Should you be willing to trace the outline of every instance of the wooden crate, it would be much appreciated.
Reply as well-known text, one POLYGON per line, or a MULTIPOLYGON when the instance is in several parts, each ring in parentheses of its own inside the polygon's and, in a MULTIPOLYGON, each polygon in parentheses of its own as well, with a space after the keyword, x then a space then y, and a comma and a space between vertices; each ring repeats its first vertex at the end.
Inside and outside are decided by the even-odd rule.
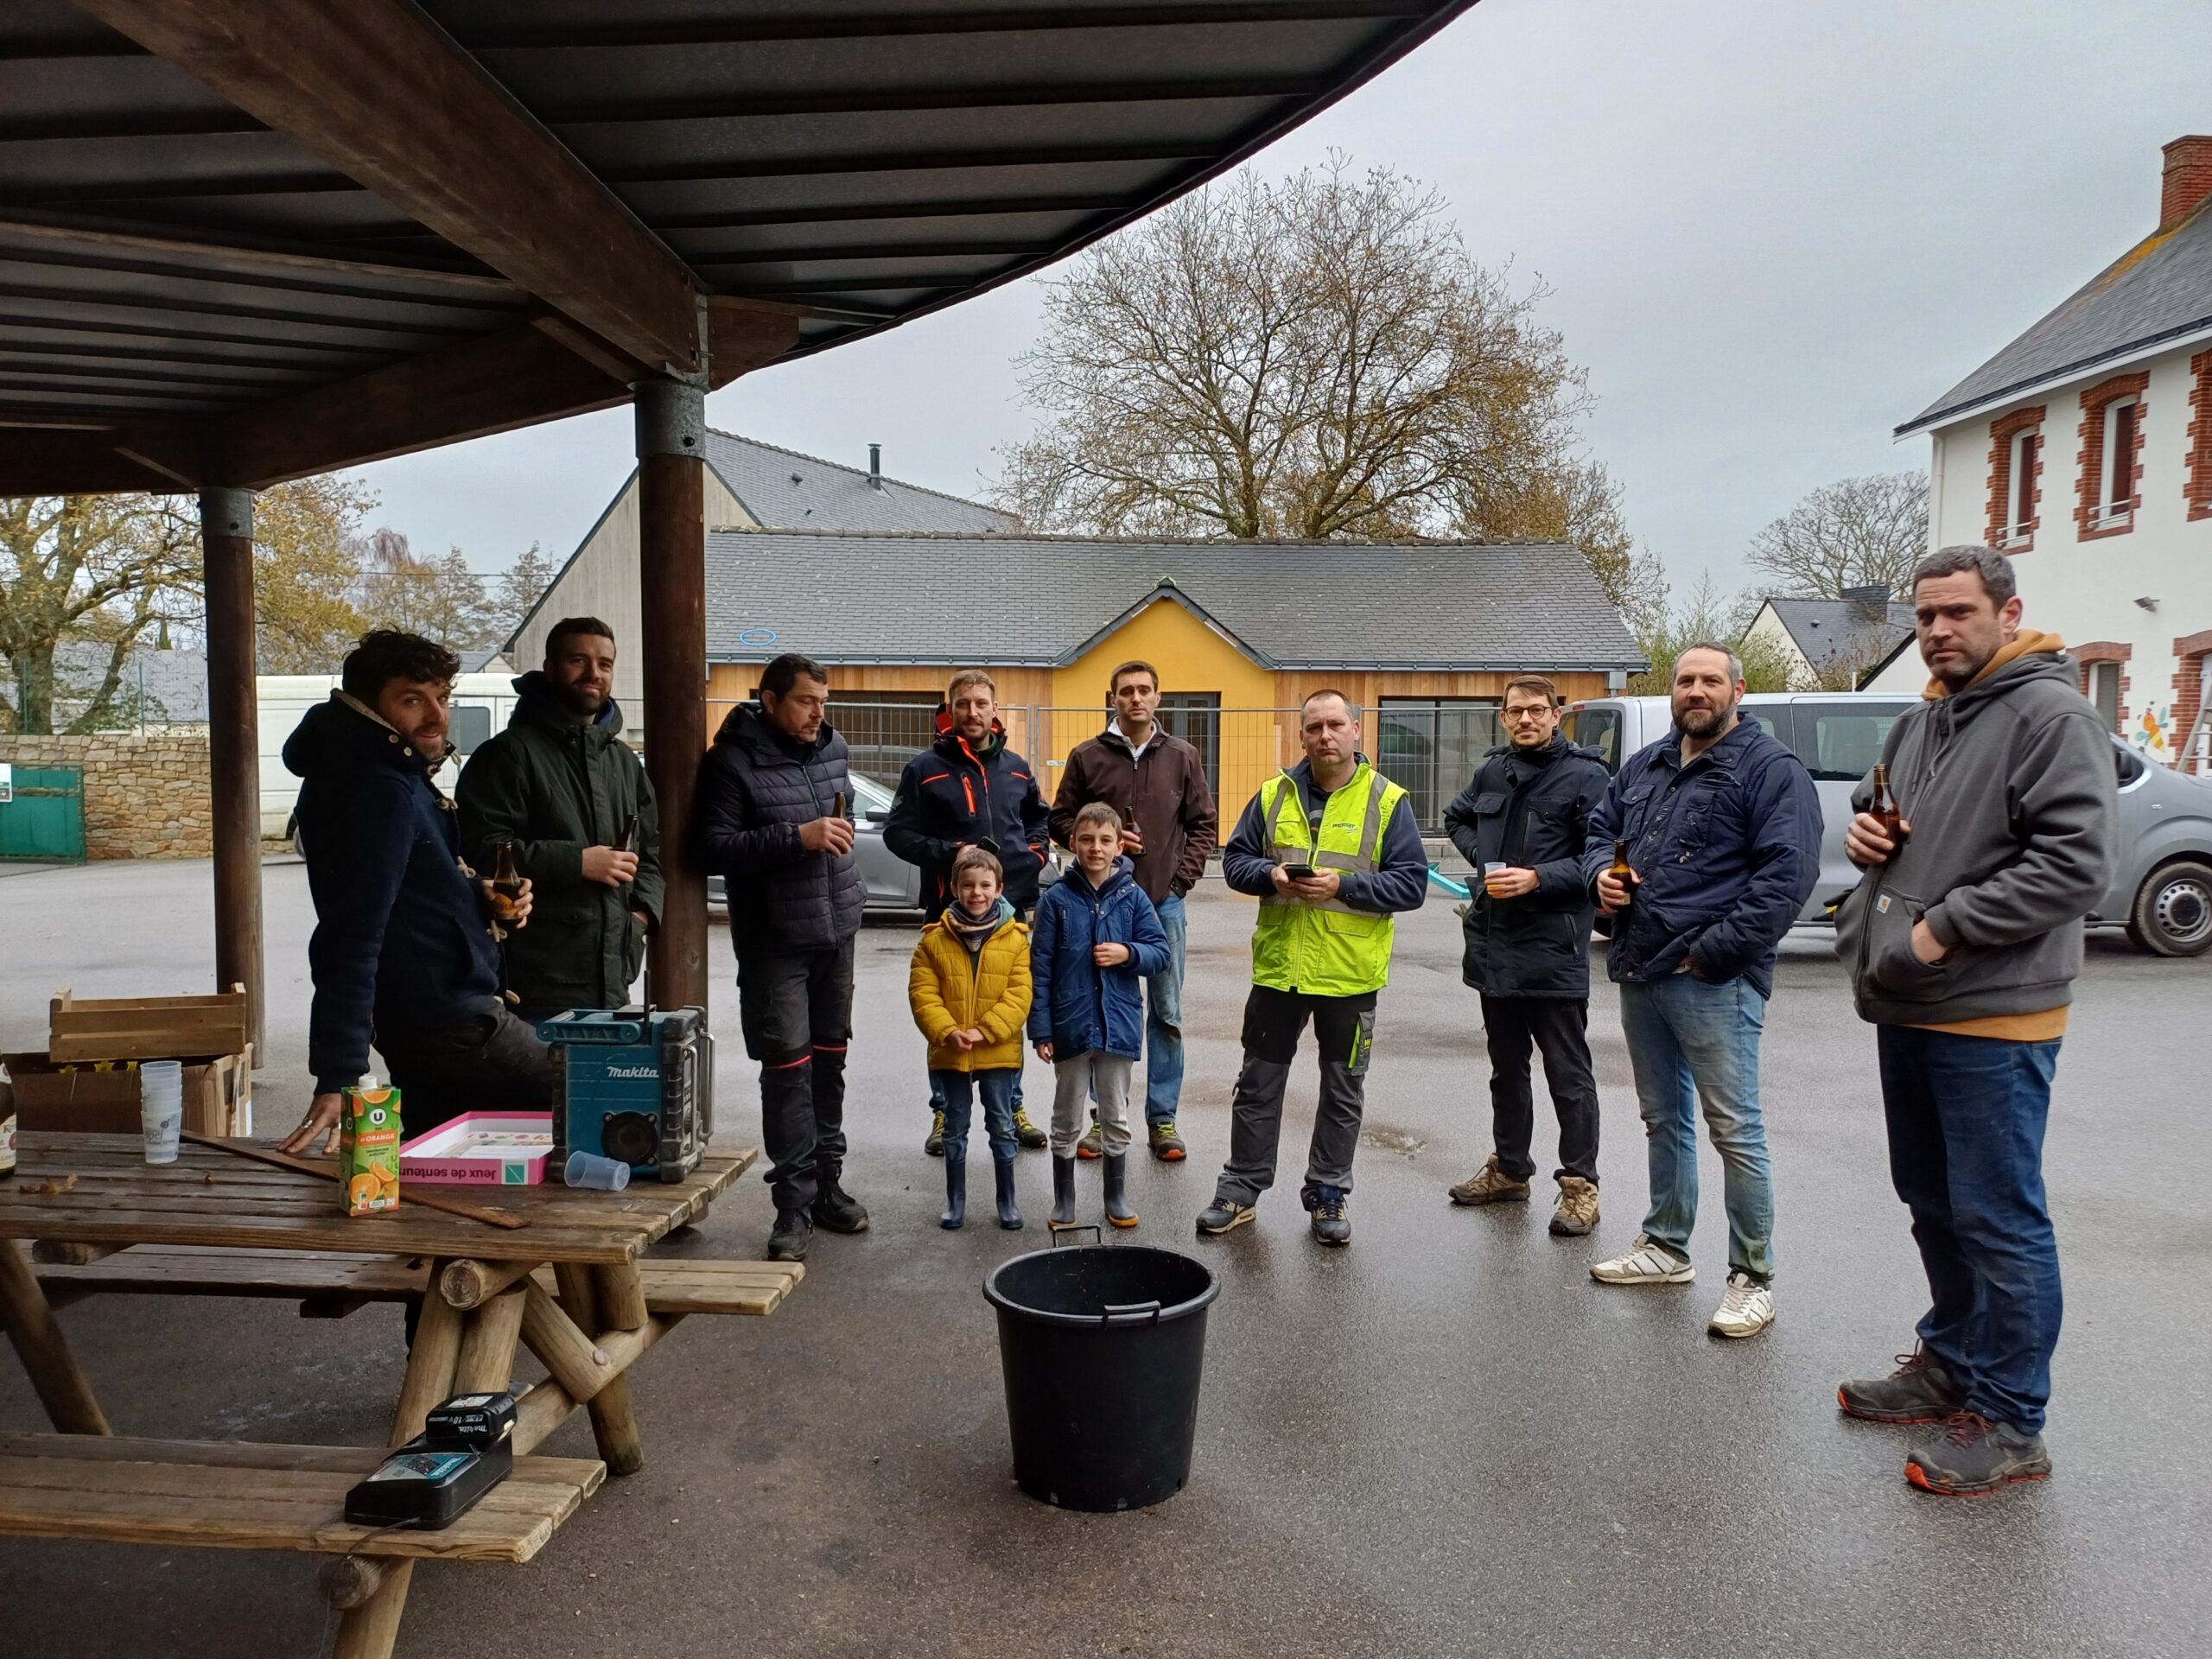
MULTIPOLYGON (((139 1071, 121 1063, 57 1064, 48 1054, 17 1053, 0 1057, 10 1074, 20 1128, 25 1130, 138 1135, 141 1131, 139 1071)), ((252 1132, 250 1052, 182 1062, 183 1126, 187 1130, 218 1136, 249 1136, 252 1132)))
POLYGON ((247 1003, 243 986, 207 995, 79 1000, 66 988, 51 1001, 48 1056, 54 1064, 155 1059, 205 1059, 212 1056, 242 1056, 247 1049, 247 1003))

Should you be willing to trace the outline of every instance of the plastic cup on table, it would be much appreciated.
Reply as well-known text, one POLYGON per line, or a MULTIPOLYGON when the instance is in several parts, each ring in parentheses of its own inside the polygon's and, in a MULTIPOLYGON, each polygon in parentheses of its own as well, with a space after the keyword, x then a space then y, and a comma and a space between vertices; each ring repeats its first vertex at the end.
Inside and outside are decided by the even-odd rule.
POLYGON ((150 1166, 175 1163, 180 1153, 182 1112, 181 1062, 172 1060, 147 1062, 141 1066, 142 1122, 145 1160, 150 1166))
POLYGON ((579 1150, 570 1153, 564 1169, 564 1181, 568 1186, 615 1192, 626 1190, 632 1173, 628 1162, 593 1154, 579 1150))

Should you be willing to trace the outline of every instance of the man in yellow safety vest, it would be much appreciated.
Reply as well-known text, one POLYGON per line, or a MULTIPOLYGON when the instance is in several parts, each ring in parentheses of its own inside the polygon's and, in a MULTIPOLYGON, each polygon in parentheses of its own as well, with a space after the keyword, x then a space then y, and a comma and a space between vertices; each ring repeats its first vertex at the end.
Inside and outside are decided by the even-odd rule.
POLYGON ((1262 901, 1253 941, 1254 977, 1243 1027, 1243 1061, 1234 1094, 1230 1151, 1211 1205, 1197 1218, 1200 1235, 1221 1235, 1252 1219, 1260 1194, 1272 1185, 1287 1085, 1300 1036, 1310 1017, 1320 1051, 1320 1091, 1302 1197, 1316 1239, 1326 1245, 1347 1245, 1351 1233, 1346 1214, 1378 993, 1388 980, 1396 912, 1421 906, 1429 874, 1418 825, 1405 790, 1382 777, 1359 751, 1360 721, 1342 693, 1321 690, 1306 697, 1300 715, 1304 761, 1265 784, 1245 810, 1223 854, 1227 885, 1262 901))

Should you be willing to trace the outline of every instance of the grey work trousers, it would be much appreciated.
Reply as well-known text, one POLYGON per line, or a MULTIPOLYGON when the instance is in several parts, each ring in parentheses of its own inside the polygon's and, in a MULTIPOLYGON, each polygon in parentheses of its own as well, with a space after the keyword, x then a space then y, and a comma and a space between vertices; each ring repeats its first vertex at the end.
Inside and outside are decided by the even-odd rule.
POLYGON ((1319 1187, 1351 1190, 1353 1163, 1363 1113, 1363 1084, 1371 1047, 1376 993, 1333 998, 1255 986, 1248 999, 1243 1029, 1243 1060, 1233 1096, 1230 1157, 1217 1184, 1217 1198, 1250 1205, 1273 1185, 1287 1083, 1300 1037, 1310 1018, 1319 1050, 1320 1086, 1302 1196, 1309 1205, 1319 1187))

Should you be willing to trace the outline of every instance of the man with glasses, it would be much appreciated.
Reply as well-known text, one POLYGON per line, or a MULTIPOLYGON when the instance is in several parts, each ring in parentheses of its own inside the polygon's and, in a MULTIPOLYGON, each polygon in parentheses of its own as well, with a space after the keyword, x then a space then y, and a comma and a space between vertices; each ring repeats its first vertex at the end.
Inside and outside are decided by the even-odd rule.
POLYGON ((1464 980, 1479 993, 1491 1067, 1493 1152, 1479 1173, 1448 1191, 1455 1205, 1529 1202, 1534 1173, 1531 1053, 1539 1050, 1560 1128, 1559 1199, 1548 1228, 1554 1236, 1586 1236, 1598 1222, 1599 1102, 1586 1033, 1589 988, 1588 946, 1595 906, 1580 868, 1589 818, 1610 780, 1599 757, 1562 738, 1558 695, 1551 680, 1530 674, 1508 682, 1503 715, 1508 741, 1491 749, 1469 785, 1445 813, 1447 831, 1479 879, 1465 916, 1464 980))

